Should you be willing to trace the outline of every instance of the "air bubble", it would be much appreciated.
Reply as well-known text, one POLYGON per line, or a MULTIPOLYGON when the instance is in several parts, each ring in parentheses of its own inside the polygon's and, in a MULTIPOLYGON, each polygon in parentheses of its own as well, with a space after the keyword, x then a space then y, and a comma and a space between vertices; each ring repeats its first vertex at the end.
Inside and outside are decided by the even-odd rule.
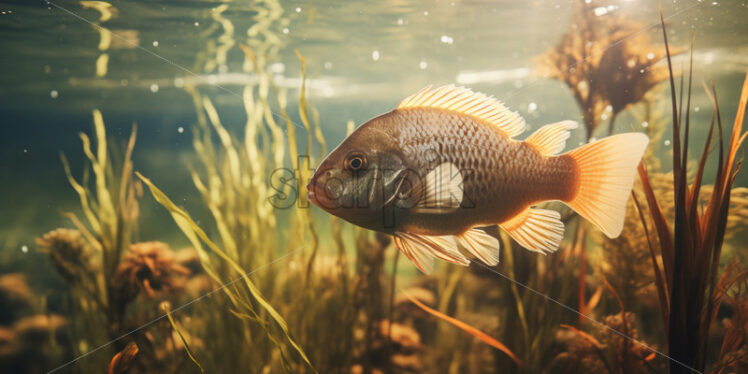
POLYGON ((153 47, 157 47, 159 46, 159 42, 157 41, 153 41, 153 44, 152 42, 153 47))
POLYGON ((528 106, 528 111, 531 112, 535 111, 537 108, 537 104, 533 102, 530 102, 528 106))
POLYGON ((453 38, 449 36, 445 35, 442 35, 440 39, 442 43, 449 44, 453 44, 453 38))
POLYGON ((184 127, 180 126, 180 128, 179 126, 177 130, 179 134, 184 133, 184 127))

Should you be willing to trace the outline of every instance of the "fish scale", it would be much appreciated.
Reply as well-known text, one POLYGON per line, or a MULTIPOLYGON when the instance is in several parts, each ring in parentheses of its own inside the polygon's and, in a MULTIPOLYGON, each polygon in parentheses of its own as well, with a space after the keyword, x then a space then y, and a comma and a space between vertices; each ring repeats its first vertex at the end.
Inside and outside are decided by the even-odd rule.
POLYGON ((529 145, 510 139, 498 129, 481 121, 438 109, 416 109, 397 110, 388 114, 388 122, 405 124, 393 128, 393 134, 406 157, 411 163, 407 166, 422 176, 439 164, 449 161, 465 172, 463 183, 465 197, 461 209, 444 216, 434 217, 427 214, 413 215, 406 225, 413 231, 422 233, 445 232, 460 232, 470 225, 497 223, 512 216, 530 204, 543 200, 566 198, 566 186, 573 183, 575 167, 572 159, 563 156, 559 159, 542 156, 529 145), (465 222, 467 217, 472 219, 461 225, 455 225, 454 222, 465 222), (438 161, 430 158, 435 153, 439 155, 438 161))

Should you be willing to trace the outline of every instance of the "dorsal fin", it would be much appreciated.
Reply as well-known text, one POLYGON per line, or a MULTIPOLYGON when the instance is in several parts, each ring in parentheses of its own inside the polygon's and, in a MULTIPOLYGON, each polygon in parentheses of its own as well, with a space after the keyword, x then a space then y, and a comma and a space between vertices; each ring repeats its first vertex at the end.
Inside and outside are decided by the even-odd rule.
POLYGON ((567 120, 543 126, 528 137, 525 142, 535 147, 540 153, 547 155, 555 155, 561 152, 565 146, 565 142, 570 136, 569 131, 577 128, 577 123, 573 121, 567 120))
POLYGON ((447 110, 466 115, 485 121, 496 126, 512 138, 524 132, 525 128, 525 121, 518 113, 510 111, 498 100, 480 93, 476 93, 466 88, 447 85, 434 89, 428 86, 417 93, 405 99, 398 105, 397 109, 416 108, 435 108, 447 110))

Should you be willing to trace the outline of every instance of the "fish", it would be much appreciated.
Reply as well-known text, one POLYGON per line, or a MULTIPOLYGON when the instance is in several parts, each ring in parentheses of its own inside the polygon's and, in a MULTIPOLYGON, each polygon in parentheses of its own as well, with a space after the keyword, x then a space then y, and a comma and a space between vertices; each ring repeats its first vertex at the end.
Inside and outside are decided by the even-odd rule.
POLYGON ((497 226, 525 249, 542 254, 557 252, 564 235, 564 224, 558 211, 536 207, 548 201, 561 201, 612 239, 619 236, 623 228, 626 206, 633 185, 637 167, 649 143, 647 135, 637 132, 617 134, 594 141, 562 154, 571 131, 578 127, 576 122, 567 120, 543 126, 523 140, 516 139, 527 127, 525 120, 496 99, 463 87, 448 85, 433 89, 429 86, 401 101, 395 109, 371 119, 358 127, 324 158, 306 184, 309 201, 329 213, 358 226, 394 236, 394 244, 424 273, 431 273, 435 258, 467 267, 476 258, 490 267, 499 263, 500 241, 486 231, 497 226))

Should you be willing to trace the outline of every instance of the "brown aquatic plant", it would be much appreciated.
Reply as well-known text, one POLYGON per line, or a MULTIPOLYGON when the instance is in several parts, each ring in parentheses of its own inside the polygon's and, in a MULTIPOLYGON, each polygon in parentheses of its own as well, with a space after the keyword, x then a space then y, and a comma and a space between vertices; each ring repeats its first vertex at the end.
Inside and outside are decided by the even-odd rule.
MULTIPOLYGON (((729 213, 731 190, 741 163, 736 156, 745 137, 742 131, 743 120, 748 97, 748 74, 744 82, 732 131, 725 149, 720 111, 714 88, 707 90, 714 108, 706 141, 690 186, 687 170, 690 128, 691 77, 689 73, 685 108, 677 96, 665 26, 661 13, 661 22, 670 73, 673 137, 673 178, 672 183, 675 211, 672 233, 650 182, 646 167, 641 163, 639 170, 651 219, 659 240, 659 251, 650 243, 650 251, 663 321, 666 327, 671 372, 703 371, 706 365, 708 334, 728 288, 738 279, 719 270, 721 255, 729 213), (715 132, 715 121, 717 125, 716 139, 717 163, 713 192, 707 205, 703 207, 699 205, 705 166, 715 132), (659 254, 662 258, 662 265, 656 260, 659 254)), ((647 221, 642 213, 642 223, 647 231, 647 221)), ((693 38, 691 61, 693 61, 693 38)), ((635 202, 639 205, 638 197, 635 202)))
POLYGON ((174 292, 183 290, 186 276, 190 273, 188 269, 176 262, 174 253, 166 243, 155 242, 144 242, 132 244, 124 255, 114 275, 114 294, 122 305, 127 304, 141 293, 152 299, 156 297, 157 292, 174 292))
POLYGON ((640 342, 637 331, 633 326, 635 318, 633 313, 627 312, 607 316, 602 319, 603 325, 598 326, 591 334, 569 325, 562 324, 556 334, 555 340, 560 343, 563 348, 551 361, 546 369, 548 373, 596 372, 619 373, 644 373, 659 372, 653 362, 656 356, 649 348, 641 344, 635 344, 631 342, 630 337, 640 342), (627 338, 612 330, 626 332, 627 338))
MULTIPOLYGON (((716 364, 712 371, 713 373, 746 372, 748 369, 748 293, 748 283, 744 277, 742 282, 737 284, 733 293, 726 298, 725 302, 732 310, 732 316, 725 318, 722 322, 725 331, 716 364)), ((729 266, 735 268, 737 262, 733 261, 729 266)))
MULTIPOLYGON (((96 284, 94 277, 95 272, 92 262, 92 250, 91 248, 78 230, 60 228, 49 232, 41 237, 36 239, 36 242, 42 252, 47 253, 51 260, 57 272, 66 281, 72 285, 81 286, 85 288, 90 287, 96 284)), ((88 292, 94 292, 94 290, 89 289, 88 292)))
POLYGON ((495 348, 510 357, 519 367, 523 366, 522 361, 507 347, 502 343, 490 336, 470 325, 455 318, 449 316, 425 305, 416 299, 410 297, 410 301, 428 313, 444 321, 449 323, 473 336, 483 342, 495 348))
POLYGON ((129 342, 124 349, 117 353, 111 360, 107 369, 107 374, 122 374, 127 372, 133 364, 139 352, 139 348, 135 342, 129 342))
MULTIPOLYGON (((625 305, 633 305, 641 297, 639 293, 650 285, 654 280, 654 276, 648 246, 649 241, 656 241, 656 234, 645 231, 640 222, 640 217, 635 204, 630 199, 627 205, 623 231, 619 237, 612 239, 603 239, 600 235, 596 236, 597 245, 602 249, 599 253, 599 260, 594 262, 596 270, 618 291, 625 305)), ((641 191, 638 184, 634 186, 634 191, 641 191)))
POLYGON ((0 275, 0 303, 3 307, 0 311, 0 325, 3 325, 18 318, 22 315, 27 314, 35 309, 37 305, 37 297, 28 284, 26 274, 20 273, 8 273, 0 275))
POLYGON ((588 139, 592 137, 597 127, 605 118, 610 117, 609 132, 612 132, 616 116, 630 105, 641 101, 647 92, 660 82, 667 78, 667 68, 656 63, 666 56, 660 49, 653 45, 649 36, 641 30, 647 28, 638 22, 612 14, 596 15, 593 5, 581 0, 577 0, 571 24, 559 42, 545 53, 537 58, 538 69, 542 75, 562 81, 569 87, 581 109, 588 139))

